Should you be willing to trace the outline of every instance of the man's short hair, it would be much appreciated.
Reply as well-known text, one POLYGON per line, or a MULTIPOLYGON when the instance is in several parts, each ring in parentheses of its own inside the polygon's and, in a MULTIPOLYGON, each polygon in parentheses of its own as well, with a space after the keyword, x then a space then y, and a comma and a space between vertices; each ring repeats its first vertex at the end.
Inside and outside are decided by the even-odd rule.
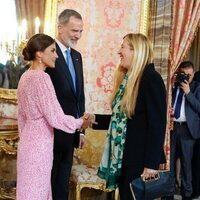
POLYGON ((192 68, 194 71, 194 66, 192 62, 190 61, 186 61, 182 62, 179 66, 179 69, 192 68))
POLYGON ((73 16, 78 19, 82 20, 82 16, 76 11, 72 9, 66 9, 64 10, 59 14, 58 21, 59 24, 65 24, 69 22, 70 18, 71 17, 73 16))

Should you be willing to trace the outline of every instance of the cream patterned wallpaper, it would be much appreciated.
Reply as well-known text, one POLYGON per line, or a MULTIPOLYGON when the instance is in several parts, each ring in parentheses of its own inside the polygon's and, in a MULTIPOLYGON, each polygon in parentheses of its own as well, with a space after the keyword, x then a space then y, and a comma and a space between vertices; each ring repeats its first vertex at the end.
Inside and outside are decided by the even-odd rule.
POLYGON ((117 53, 122 41, 124 35, 130 32, 139 32, 140 28, 140 18, 141 0, 136 0, 132 1, 128 0, 79 0, 66 0, 62 1, 59 1, 57 7, 57 15, 64 9, 69 8, 77 10, 82 15, 84 23, 84 30, 81 38, 78 43, 77 48, 81 53, 83 58, 85 86, 86 106, 86 111, 92 113, 106 114, 110 112, 109 98, 113 87, 113 75, 116 65, 118 64, 119 58, 117 53))

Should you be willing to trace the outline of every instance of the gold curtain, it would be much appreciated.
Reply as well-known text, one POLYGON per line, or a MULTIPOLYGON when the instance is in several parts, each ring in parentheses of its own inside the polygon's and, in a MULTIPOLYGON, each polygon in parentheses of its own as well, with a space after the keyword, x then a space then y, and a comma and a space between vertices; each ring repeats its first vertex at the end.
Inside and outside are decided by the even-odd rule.
POLYGON ((39 32, 43 32, 44 30, 44 22, 45 0, 15 0, 16 7, 16 11, 18 24, 22 24, 21 23, 24 18, 27 20, 27 33, 26 37, 29 38, 34 34, 35 34, 35 18, 38 16, 40 19, 40 28, 39 32))

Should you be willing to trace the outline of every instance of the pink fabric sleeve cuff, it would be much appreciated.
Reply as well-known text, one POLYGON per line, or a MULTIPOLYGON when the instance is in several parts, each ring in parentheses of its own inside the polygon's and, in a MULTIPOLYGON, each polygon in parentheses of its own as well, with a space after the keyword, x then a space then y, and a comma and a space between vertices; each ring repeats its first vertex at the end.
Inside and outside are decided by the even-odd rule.
POLYGON ((84 122, 82 118, 78 118, 80 119, 76 119, 77 130, 78 128, 79 130, 82 126, 83 122, 84 122))

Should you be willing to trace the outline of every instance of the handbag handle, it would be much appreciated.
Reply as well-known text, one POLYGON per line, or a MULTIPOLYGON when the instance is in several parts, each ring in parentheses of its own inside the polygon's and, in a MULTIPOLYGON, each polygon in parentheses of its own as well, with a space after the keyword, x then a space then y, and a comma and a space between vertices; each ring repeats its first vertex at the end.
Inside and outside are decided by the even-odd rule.
POLYGON ((143 177, 142 178, 142 179, 145 183, 154 181, 160 179, 160 175, 159 172, 153 176, 147 178, 143 177))

